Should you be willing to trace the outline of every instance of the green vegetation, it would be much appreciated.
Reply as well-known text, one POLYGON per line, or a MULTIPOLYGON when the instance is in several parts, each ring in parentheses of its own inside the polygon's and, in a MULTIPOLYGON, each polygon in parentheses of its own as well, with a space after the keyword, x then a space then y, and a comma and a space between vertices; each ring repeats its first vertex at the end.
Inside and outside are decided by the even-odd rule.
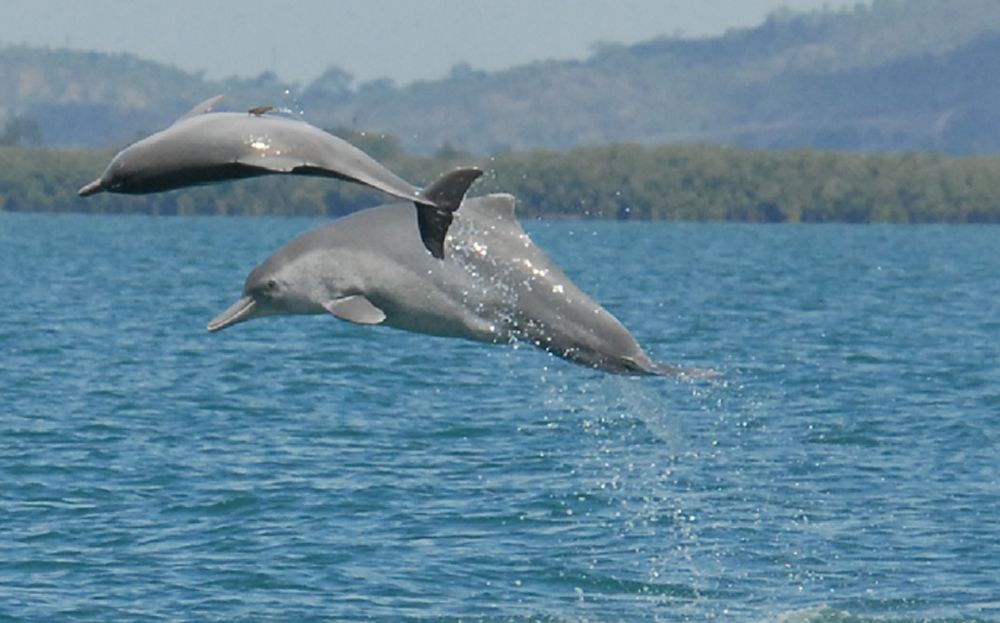
MULTIPOLYGON (((868 155, 799 150, 776 152, 699 145, 654 147, 623 145, 577 149, 566 152, 511 152, 478 159, 449 148, 430 158, 407 155, 394 137, 342 132, 337 133, 374 155, 407 179, 422 186, 457 164, 478 164, 488 172, 473 188, 472 195, 506 191, 518 197, 521 217, 558 217, 763 222, 895 222, 1000 223, 1000 157, 950 157, 924 154, 868 155)), ((2 147, 0 151, 0 211, 239 215, 272 214, 334 216, 388 201, 384 196, 354 184, 326 179, 291 177, 270 177, 143 196, 101 194, 85 199, 76 197, 76 189, 97 176, 111 157, 111 153, 2 147)))
POLYGON ((566 154, 534 153, 497 158, 496 186, 512 188, 525 203, 542 215, 577 214, 598 217, 708 221, 772 222, 956 222, 1000 222, 1000 158, 953 158, 922 154, 890 155, 866 155, 799 150, 783 152, 755 151, 707 146, 673 146, 654 148, 617 146, 574 150, 566 154))

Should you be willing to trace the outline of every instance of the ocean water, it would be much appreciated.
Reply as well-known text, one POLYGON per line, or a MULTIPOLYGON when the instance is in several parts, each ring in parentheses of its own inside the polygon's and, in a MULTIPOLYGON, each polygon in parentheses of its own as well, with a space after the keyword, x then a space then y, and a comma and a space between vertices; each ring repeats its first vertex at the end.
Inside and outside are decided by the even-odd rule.
POLYGON ((291 237, 318 223, 308 220, 0 215, 0 262, 4 274, 0 316, 0 621, 749 621, 1000 621, 1000 229, 991 226, 766 226, 585 222, 527 223, 532 236, 582 288, 616 314, 656 359, 725 372, 715 384, 610 376, 563 362, 529 347, 493 346, 352 325, 324 317, 267 318, 209 335, 204 324, 238 297, 247 271, 291 237))

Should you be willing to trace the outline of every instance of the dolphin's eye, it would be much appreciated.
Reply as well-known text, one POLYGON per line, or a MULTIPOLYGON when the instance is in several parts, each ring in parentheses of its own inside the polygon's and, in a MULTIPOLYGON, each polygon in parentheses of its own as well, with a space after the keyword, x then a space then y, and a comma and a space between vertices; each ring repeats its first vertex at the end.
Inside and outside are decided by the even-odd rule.
POLYGON ((267 282, 267 288, 272 291, 277 289, 278 284, 277 284, 276 280, 272 279, 267 282))

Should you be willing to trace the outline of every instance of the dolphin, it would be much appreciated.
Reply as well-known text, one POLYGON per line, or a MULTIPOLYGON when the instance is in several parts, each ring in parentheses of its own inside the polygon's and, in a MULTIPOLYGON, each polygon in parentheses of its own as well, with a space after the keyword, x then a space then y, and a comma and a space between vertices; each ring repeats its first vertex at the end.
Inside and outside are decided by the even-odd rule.
POLYGON ((417 206, 419 231, 427 249, 436 257, 441 257, 443 240, 452 217, 468 187, 482 172, 473 167, 452 170, 423 190, 409 184, 353 145, 303 121, 266 114, 272 107, 256 107, 245 113, 211 111, 223 96, 219 95, 202 102, 167 128, 126 147, 114 157, 100 177, 78 189, 80 197, 102 192, 140 194, 166 191, 188 186, 274 174, 285 174, 330 177, 363 184, 393 196, 414 202, 417 206))
POLYGON ((509 194, 497 194, 464 200, 446 240, 450 250, 443 262, 431 259, 409 234, 414 226, 414 212, 403 203, 364 210, 307 232, 284 245, 248 274, 240 299, 206 326, 213 333, 252 319, 281 314, 327 314, 361 325, 383 325, 408 331, 494 343, 526 341, 566 360, 608 372, 632 375, 655 375, 694 378, 716 375, 713 371, 682 368, 653 362, 628 331, 613 315, 581 291, 529 238, 515 216, 515 198, 509 194))

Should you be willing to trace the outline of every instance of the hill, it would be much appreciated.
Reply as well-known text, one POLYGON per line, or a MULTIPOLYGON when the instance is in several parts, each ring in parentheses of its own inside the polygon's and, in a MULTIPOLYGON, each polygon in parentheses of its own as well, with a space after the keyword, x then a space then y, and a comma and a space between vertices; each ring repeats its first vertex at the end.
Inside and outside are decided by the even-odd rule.
POLYGON ((384 79, 355 86, 350 75, 334 66, 308 86, 292 85, 267 72, 253 79, 217 82, 129 56, 15 48, 0 49, 0 121, 26 117, 38 123, 44 144, 92 147, 118 145, 166 124, 197 101, 217 92, 228 92, 228 105, 238 108, 267 103, 303 108, 309 121, 325 127, 367 128, 400 136, 405 149, 427 154, 446 146, 482 154, 527 149, 568 149, 581 146, 627 142, 647 144, 706 142, 768 148, 810 147, 821 149, 876 151, 930 150, 956 155, 1000 152, 1000 127, 993 118, 1000 102, 1000 34, 1000 4, 992 0, 876 0, 847 11, 776 12, 759 26, 705 39, 664 37, 631 46, 603 45, 584 61, 541 62, 491 74, 458 65, 446 79, 398 86, 384 79))

